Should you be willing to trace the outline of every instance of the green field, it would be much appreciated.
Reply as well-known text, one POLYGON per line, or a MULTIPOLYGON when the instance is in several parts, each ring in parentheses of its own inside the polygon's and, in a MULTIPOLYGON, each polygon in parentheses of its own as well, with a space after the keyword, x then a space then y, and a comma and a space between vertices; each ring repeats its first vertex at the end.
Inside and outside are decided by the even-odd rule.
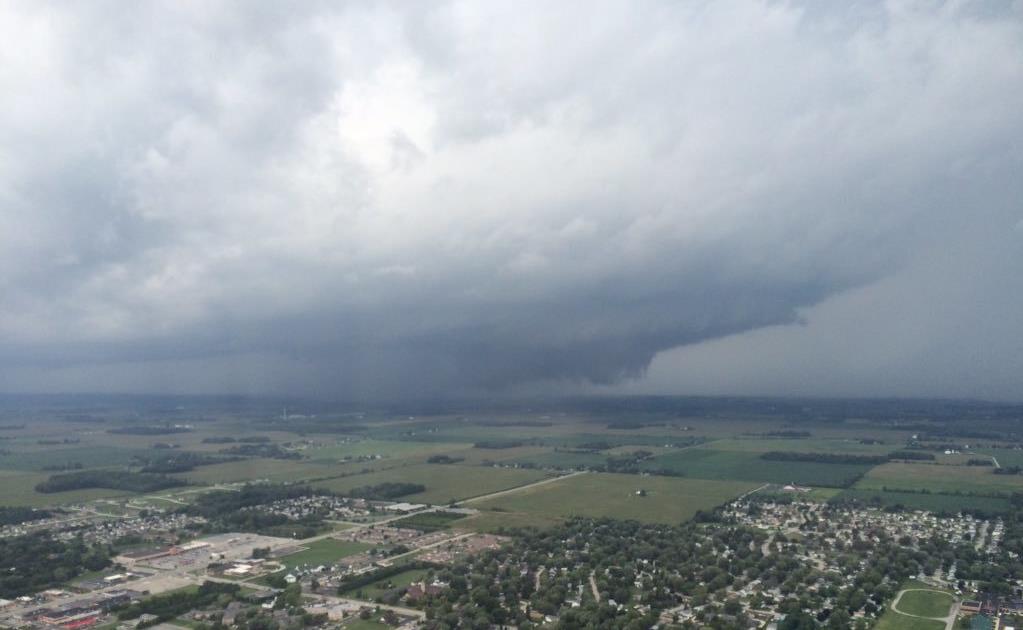
POLYGON ((51 467, 79 463, 85 468, 120 466, 135 463, 135 456, 149 457, 169 453, 165 450, 124 448, 110 446, 54 445, 38 448, 41 450, 29 450, 0 454, 0 468, 30 471, 42 471, 47 467, 51 467))
POLYGON ((396 575, 376 581, 368 585, 345 591, 343 595, 358 597, 360 599, 368 599, 372 601, 383 595, 388 591, 398 588, 404 588, 408 586, 412 583, 422 581, 428 573, 428 569, 410 569, 396 575))
POLYGON ((470 448, 471 444, 455 442, 413 442, 389 440, 364 439, 312 448, 303 451, 304 456, 315 462, 336 462, 342 460, 346 457, 374 457, 378 456, 382 459, 394 459, 418 457, 426 457, 432 454, 453 452, 470 448))
POLYGON ((814 486, 841 487, 871 469, 870 465, 833 464, 809 462, 762 460, 759 452, 747 451, 728 451, 702 447, 682 450, 655 457, 643 463, 642 468, 649 470, 669 470, 685 476, 699 479, 755 481, 782 484, 791 483, 814 486))
POLYGON ((106 489, 86 489, 47 494, 39 493, 34 490, 35 485, 47 479, 50 475, 46 473, 35 473, 16 471, 0 471, 0 505, 9 506, 18 506, 41 507, 49 505, 62 505, 85 502, 97 499, 131 495, 129 492, 106 489))
POLYGON ((472 503, 472 507, 484 510, 505 510, 509 512, 559 517, 578 516, 624 518, 650 522, 673 523, 689 520, 698 510, 708 510, 756 487, 754 483, 700 480, 680 478, 598 473, 586 473, 535 486, 494 498, 472 503), (637 496, 638 490, 645 490, 648 496, 637 496))
POLYGON ((371 619, 364 620, 359 618, 356 618, 344 623, 341 627, 347 630, 389 630, 390 626, 382 622, 371 619))
POLYGON ((447 529, 453 523, 466 518, 465 514, 443 511, 415 514, 408 517, 391 522, 390 525, 394 527, 398 527, 419 529, 425 531, 434 531, 442 529, 447 529))
POLYGON ((938 621, 906 616, 888 609, 882 616, 874 626, 872 630, 944 630, 946 624, 938 621))
POLYGON ((326 538, 303 545, 306 549, 279 559, 288 569, 305 565, 314 566, 329 565, 342 558, 360 553, 372 547, 372 545, 349 541, 341 541, 330 538, 326 538))
POLYGON ((541 471, 503 468, 433 464, 422 464, 345 477, 314 483, 316 487, 342 493, 358 487, 375 485, 387 482, 405 482, 421 484, 427 488, 424 492, 403 496, 402 500, 420 503, 445 504, 453 500, 460 500, 520 486, 545 478, 546 474, 541 471))
POLYGON ((174 476, 196 483, 220 483, 266 479, 283 482, 298 481, 313 478, 319 478, 343 473, 343 469, 301 460, 263 459, 246 459, 236 461, 199 467, 192 471, 174 476))
POLYGON ((1011 506, 1008 499, 993 497, 978 497, 959 495, 928 494, 874 490, 863 490, 854 488, 842 491, 834 497, 835 502, 845 499, 855 499, 869 505, 885 507, 900 505, 907 509, 916 510, 926 510, 934 512, 957 512, 963 510, 980 510, 992 513, 1000 513, 1008 511, 1011 506))
POLYGON ((566 452, 549 450, 549 451, 517 458, 509 461, 514 463, 531 465, 539 467, 545 467, 563 469, 582 469, 606 464, 609 455, 598 453, 566 452))
POLYGON ((891 489, 926 489, 931 491, 992 493, 999 492, 1008 495, 1015 491, 1023 491, 1023 476, 1015 475, 994 475, 992 467, 966 466, 953 466, 911 463, 887 463, 872 469, 854 488, 859 489, 880 489, 884 487, 891 489))
POLYGON ((509 530, 523 528, 549 529, 564 522, 563 517, 533 513, 502 511, 483 511, 458 523, 459 529, 465 529, 482 533, 504 533, 509 530))
POLYGON ((931 590, 914 590, 905 592, 899 601, 898 606, 898 611, 911 615, 940 618, 948 615, 949 611, 955 600, 950 594, 931 590))
POLYGON ((862 444, 859 440, 850 438, 841 438, 825 439, 812 437, 804 439, 749 437, 738 437, 734 438, 716 440, 708 446, 713 449, 719 450, 757 452, 778 451, 791 452, 834 453, 868 455, 883 455, 901 448, 901 444, 897 441, 890 444, 862 444))

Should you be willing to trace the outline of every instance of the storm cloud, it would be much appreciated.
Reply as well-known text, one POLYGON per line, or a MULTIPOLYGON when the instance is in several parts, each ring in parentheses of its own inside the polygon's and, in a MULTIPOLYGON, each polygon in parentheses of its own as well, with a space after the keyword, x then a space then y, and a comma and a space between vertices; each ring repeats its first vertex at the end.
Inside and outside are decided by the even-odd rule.
MULTIPOLYGON (((999 3, 586 2, 299 3, 4 3, 0 9, 0 390, 265 391, 345 397, 522 391, 526 388, 612 386, 641 380, 655 355, 681 347, 712 348, 699 364, 740 389, 783 393, 808 374, 762 361, 767 355, 787 364, 814 355, 813 335, 840 340, 853 322, 815 316, 835 301, 875 291, 888 299, 855 303, 853 321, 875 321, 848 351, 859 372, 937 362, 942 304, 962 304, 979 275, 999 278, 981 303, 956 315, 958 344, 980 337, 995 348, 1015 336, 1023 258, 1023 8, 999 3), (894 361, 868 349, 905 343, 906 334, 876 335, 915 318, 934 334, 894 361), (883 310, 930 286, 926 308, 883 310), (775 329, 794 337, 767 350, 761 336, 775 329)), ((655 390, 707 387, 683 353, 680 366, 657 372, 655 390)), ((938 393, 959 375, 949 371, 929 385, 911 382, 895 393, 938 393)), ((1017 365, 1009 353, 985 368, 991 375, 1017 365)), ((1006 382, 993 395, 1023 397, 1023 384, 1006 382)), ((869 394, 869 380, 844 388, 869 394)))

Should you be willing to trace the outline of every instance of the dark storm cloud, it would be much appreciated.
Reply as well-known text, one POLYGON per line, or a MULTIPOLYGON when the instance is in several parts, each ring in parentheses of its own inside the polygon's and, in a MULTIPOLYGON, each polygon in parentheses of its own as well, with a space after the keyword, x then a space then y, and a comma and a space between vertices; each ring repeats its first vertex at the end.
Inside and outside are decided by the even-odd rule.
MULTIPOLYGON (((1019 214, 1023 94, 1023 24, 1020 11, 984 4, 889 3, 856 7, 763 3, 557 3, 322 4, 206 3, 49 5, 32 2, 0 6, 0 91, 0 175, 0 389, 265 390, 345 396, 498 390, 534 383, 614 383, 641 376, 658 352, 803 319, 828 298, 900 276, 920 281, 940 242, 963 237, 974 245, 955 268, 962 283, 1002 238, 1009 266, 1023 262, 1014 231, 1019 214)), ((1014 314, 1018 300, 1007 292, 989 311, 1014 314)), ((766 386, 780 392, 776 366, 760 366, 766 386)), ((719 364, 743 359, 722 351, 719 364)))

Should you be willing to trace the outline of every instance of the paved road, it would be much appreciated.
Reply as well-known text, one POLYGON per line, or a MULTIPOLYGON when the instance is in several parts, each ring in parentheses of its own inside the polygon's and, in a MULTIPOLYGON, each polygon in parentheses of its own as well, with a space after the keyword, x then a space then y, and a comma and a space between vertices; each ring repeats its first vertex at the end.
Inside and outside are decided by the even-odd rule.
POLYGON ((917 591, 941 593, 947 595, 951 595, 945 591, 935 589, 913 588, 900 590, 891 605, 891 609, 897 613, 906 616, 932 620, 946 623, 946 630, 953 630, 960 606, 961 602, 955 598, 948 615, 944 617, 927 617, 911 614, 898 609, 898 605, 905 593, 917 591))

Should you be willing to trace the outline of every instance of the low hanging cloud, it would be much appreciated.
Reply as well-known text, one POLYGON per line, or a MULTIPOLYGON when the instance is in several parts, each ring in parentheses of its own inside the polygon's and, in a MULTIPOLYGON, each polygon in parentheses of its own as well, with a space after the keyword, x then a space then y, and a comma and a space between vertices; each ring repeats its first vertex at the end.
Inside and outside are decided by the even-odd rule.
POLYGON ((492 391, 555 383, 613 384, 642 375, 654 356, 668 349, 799 320, 803 309, 898 273, 943 239, 956 238, 966 221, 1012 231, 1023 195, 1023 14, 1000 3, 901 3, 823 8, 816 3, 413 3, 153 3, 122 5, 23 2, 0 5, 0 307, 0 377, 13 389, 213 391, 265 390, 331 396, 383 396, 492 391))

